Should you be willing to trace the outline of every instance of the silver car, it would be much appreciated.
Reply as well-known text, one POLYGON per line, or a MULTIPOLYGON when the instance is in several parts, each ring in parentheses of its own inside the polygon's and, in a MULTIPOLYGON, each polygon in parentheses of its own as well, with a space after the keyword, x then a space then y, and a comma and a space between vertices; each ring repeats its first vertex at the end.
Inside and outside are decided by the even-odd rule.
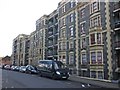
POLYGON ((22 72, 24 72, 25 74, 26 70, 26 66, 20 66, 20 67, 19 71, 22 72))

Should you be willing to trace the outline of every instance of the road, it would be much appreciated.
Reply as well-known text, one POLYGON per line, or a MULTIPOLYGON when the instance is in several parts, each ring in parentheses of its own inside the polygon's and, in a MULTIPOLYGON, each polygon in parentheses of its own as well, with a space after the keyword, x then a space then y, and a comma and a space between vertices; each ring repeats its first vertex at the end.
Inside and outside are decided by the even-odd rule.
MULTIPOLYGON (((14 71, 6 70, 2 70, 2 88, 88 88, 88 85, 87 84, 83 84, 81 83, 68 80, 53 80, 49 78, 43 77, 39 77, 38 75, 28 74, 23 73, 14 71)), ((97 88, 95 87, 100 88, 96 86, 95 86, 91 86, 91 88, 97 88)), ((1 76, 1 71, 0 74, 1 76)))

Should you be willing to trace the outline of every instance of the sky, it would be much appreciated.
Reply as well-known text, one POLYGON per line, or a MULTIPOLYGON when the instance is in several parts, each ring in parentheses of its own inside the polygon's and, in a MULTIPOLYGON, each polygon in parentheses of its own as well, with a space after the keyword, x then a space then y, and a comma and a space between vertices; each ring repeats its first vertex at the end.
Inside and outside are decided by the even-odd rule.
POLYGON ((38 19, 45 14, 49 14, 56 9, 57 9, 58 3, 62 0, 0 0, 0 57, 5 57, 3 56, 9 55, 9 57, 12 53, 12 47, 13 39, 17 37, 20 34, 28 34, 28 35, 36 29, 36 28, 35 24, 38 19))

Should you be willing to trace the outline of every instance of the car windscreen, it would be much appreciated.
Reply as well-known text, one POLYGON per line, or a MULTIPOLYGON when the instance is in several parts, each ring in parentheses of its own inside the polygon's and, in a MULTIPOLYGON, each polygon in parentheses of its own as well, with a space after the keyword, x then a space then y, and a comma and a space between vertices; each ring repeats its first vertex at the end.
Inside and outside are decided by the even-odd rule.
POLYGON ((34 66, 29 67, 32 69, 30 70, 36 70, 38 69, 34 66))
POLYGON ((56 61, 58 62, 54 62, 55 69, 64 69, 65 67, 65 66, 62 62, 56 61))

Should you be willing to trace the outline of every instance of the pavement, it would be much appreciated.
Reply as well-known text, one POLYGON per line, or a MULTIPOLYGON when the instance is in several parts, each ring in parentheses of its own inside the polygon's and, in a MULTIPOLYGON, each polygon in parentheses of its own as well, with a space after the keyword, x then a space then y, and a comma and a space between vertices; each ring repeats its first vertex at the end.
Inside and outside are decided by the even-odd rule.
POLYGON ((98 79, 100 80, 96 79, 95 79, 84 77, 79 76, 75 75, 71 75, 69 78, 69 80, 78 82, 83 83, 94 85, 99 86, 103 88, 115 88, 120 90, 120 88, 117 81, 103 80, 98 79))

